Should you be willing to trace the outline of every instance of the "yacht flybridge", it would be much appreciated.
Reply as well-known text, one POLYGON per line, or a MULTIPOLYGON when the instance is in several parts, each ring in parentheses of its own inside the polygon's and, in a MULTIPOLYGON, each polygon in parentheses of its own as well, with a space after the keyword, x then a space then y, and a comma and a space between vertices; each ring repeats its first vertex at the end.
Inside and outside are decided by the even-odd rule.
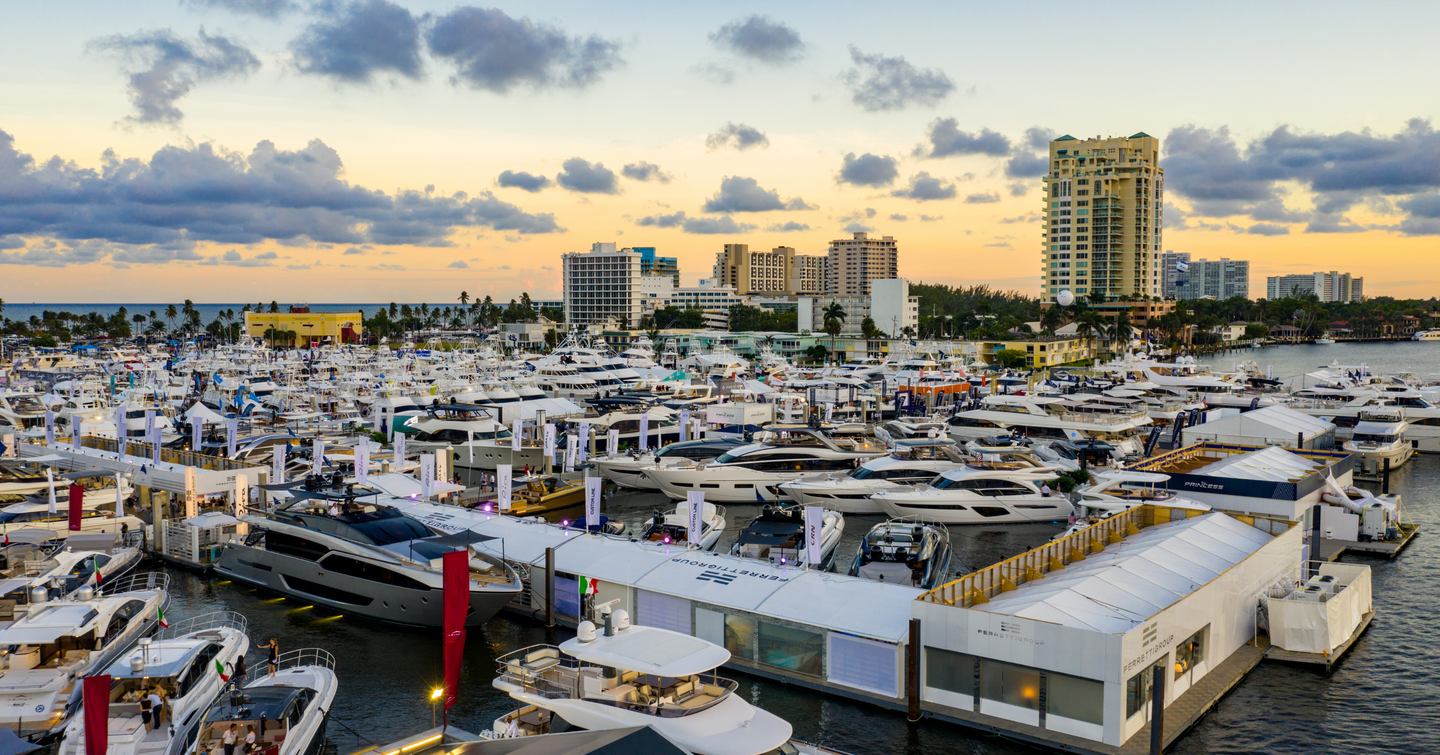
MULTIPOLYGON (((619 610, 607 615, 603 631, 590 621, 581 621, 575 638, 556 646, 536 645, 497 658, 498 672, 493 685, 527 707, 518 712, 544 710, 579 728, 594 730, 649 726, 684 750, 707 755, 752 755, 774 751, 788 744, 793 730, 789 723, 743 700, 734 681, 717 676, 716 669, 730 660, 729 650, 696 637, 657 627, 631 625, 626 611, 619 610)), ((503 717, 496 728, 509 725, 503 717)))
POLYGON ((806 477, 783 483, 779 487, 783 494, 802 504, 823 506, 845 514, 881 514, 884 509, 870 497, 875 493, 908 485, 929 482, 942 473, 963 466, 965 461, 954 440, 947 438, 915 438, 897 440, 892 454, 869 460, 847 473, 831 472, 806 477))

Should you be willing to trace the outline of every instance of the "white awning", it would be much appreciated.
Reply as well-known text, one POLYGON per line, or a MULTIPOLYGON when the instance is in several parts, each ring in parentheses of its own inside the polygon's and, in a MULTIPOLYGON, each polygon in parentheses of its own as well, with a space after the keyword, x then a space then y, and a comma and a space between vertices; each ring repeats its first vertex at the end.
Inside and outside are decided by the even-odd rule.
POLYGON ((584 662, 665 677, 680 677, 694 675, 714 670, 728 662, 731 654, 724 648, 702 639, 657 627, 634 625, 606 637, 600 628, 595 639, 588 642, 581 642, 577 637, 560 644, 561 651, 584 662))

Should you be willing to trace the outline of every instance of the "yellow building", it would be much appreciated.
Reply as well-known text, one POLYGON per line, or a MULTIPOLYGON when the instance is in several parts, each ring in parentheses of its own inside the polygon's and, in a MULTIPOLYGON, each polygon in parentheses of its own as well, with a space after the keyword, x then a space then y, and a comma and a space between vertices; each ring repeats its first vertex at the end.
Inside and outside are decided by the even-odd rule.
POLYGON ((1044 249, 1042 256, 1042 288, 1045 300, 1053 300, 1060 291, 1069 290, 1079 299, 1098 293, 1109 299, 1160 296, 1162 289, 1161 251, 1163 184, 1163 170, 1159 165, 1159 140, 1142 132, 1126 138, 1097 138, 1082 141, 1066 134, 1050 142, 1049 171, 1045 178, 1044 249))
POLYGON ((1022 340, 992 341, 977 342, 978 353, 987 364, 999 364, 1001 351, 1012 351, 1027 354, 1027 366, 1033 368, 1043 368, 1077 363, 1093 358, 1093 352, 1087 339, 1075 337, 1036 338, 1022 340))
POLYGON ((264 312, 245 312, 245 328, 247 336, 263 340, 278 346, 306 347, 318 343, 329 343, 334 344, 358 342, 363 332, 363 314, 359 312, 311 312, 303 308, 296 307, 287 312, 268 313, 264 312))

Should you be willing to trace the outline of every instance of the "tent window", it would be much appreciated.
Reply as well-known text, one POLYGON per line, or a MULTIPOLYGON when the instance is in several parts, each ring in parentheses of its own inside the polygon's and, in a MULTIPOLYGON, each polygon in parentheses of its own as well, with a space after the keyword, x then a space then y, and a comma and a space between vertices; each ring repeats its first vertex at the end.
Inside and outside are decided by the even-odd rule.
POLYGON ((1147 667, 1129 679, 1126 686, 1126 713, 1127 719, 1143 711, 1151 699, 1153 673, 1151 668, 1147 667))

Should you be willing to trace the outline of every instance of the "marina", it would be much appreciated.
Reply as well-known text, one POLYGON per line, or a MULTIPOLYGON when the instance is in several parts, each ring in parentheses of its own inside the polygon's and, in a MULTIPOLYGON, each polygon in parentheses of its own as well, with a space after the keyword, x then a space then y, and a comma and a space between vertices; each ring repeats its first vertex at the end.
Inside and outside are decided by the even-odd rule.
MULTIPOLYGON (((644 727, 647 708, 662 710, 650 728, 665 734, 668 704, 682 717, 745 694, 800 747, 853 750, 852 731, 786 716, 809 689, 839 706, 944 738, 975 730, 1034 745, 1097 753, 1132 751, 1148 740, 1156 689, 1165 691, 1164 745, 1182 747, 1266 659, 1337 673, 1385 620, 1386 596, 1372 570, 1402 569, 1428 510, 1405 481, 1436 464, 1423 453, 1387 475, 1375 492, 1354 479, 1361 455, 1337 446, 1331 429, 1289 444, 1289 432, 1270 435, 1279 415, 1190 441, 1143 455, 1145 420, 1123 438, 1089 409, 1041 410, 1079 434, 1104 426, 1070 465, 1058 462, 1044 428, 999 439, 971 437, 962 401, 930 405, 923 415, 901 417, 880 366, 880 386, 850 383, 830 404, 801 402, 803 423, 766 423, 723 445, 735 407, 769 407, 750 392, 676 412, 673 436, 650 433, 647 411, 628 438, 599 433, 606 404, 559 417, 541 409, 500 424, 482 403, 378 403, 349 422, 272 432, 288 413, 274 396, 297 397, 275 367, 265 373, 269 395, 247 412, 219 394, 219 444, 193 443, 207 433, 194 397, 175 398, 172 438, 153 421, 119 443, 97 421, 75 434, 48 415, 4 433, 10 476, 50 468, 46 483, 25 494, 43 500, 56 472, 114 480, 103 495, 136 519, 143 547, 169 563, 176 605, 243 613, 247 622, 281 623, 287 647, 362 635, 375 653, 425 657, 404 673, 419 694, 407 714, 346 717, 344 660, 302 666, 334 675, 335 714, 323 736, 350 750, 413 746, 438 676, 438 641, 441 556, 455 549, 469 554, 470 631, 484 636, 489 668, 469 657, 451 715, 479 740, 561 735, 551 718, 592 731, 644 727), (648 666, 648 685, 566 672, 571 695, 582 701, 613 696, 640 717, 598 718, 528 695, 551 668, 583 669, 587 657, 570 638, 624 636, 686 637, 711 667, 648 666), (538 467, 519 472, 493 456, 493 473, 461 471, 470 444, 538 450, 538 467), (895 431, 871 437, 867 423, 826 423, 852 397, 895 431), (1395 558, 1394 564, 1337 560, 1347 552, 1395 558), (439 429, 463 433, 431 444, 415 438, 439 429), (907 426, 928 427, 929 438, 895 439, 907 426), (1240 589, 1258 602, 1214 602, 1240 589), (408 421, 442 416, 459 429, 408 421), (587 477, 589 459, 614 482, 587 477), (716 665, 738 674, 719 682, 716 665)), ((663 404, 676 375, 660 368, 622 384, 630 400, 663 404)), ((772 366, 759 378, 778 387, 793 379, 824 384, 824 375, 772 366)), ((682 727, 668 737, 695 752, 730 752, 717 742, 690 741, 682 727)), ((1097 403, 1082 389, 1058 394, 1069 408, 1097 403)), ((1054 402, 1007 403, 1027 415, 1054 402)), ((319 354, 333 364, 357 357, 338 351, 319 354)), ((1032 377, 1013 390, 1044 394, 1032 377)), ((978 369, 971 386, 997 386, 978 369)), ((779 745, 758 743, 734 750, 762 752, 779 745)), ((241 384, 230 394, 248 400, 253 388, 241 384)))

